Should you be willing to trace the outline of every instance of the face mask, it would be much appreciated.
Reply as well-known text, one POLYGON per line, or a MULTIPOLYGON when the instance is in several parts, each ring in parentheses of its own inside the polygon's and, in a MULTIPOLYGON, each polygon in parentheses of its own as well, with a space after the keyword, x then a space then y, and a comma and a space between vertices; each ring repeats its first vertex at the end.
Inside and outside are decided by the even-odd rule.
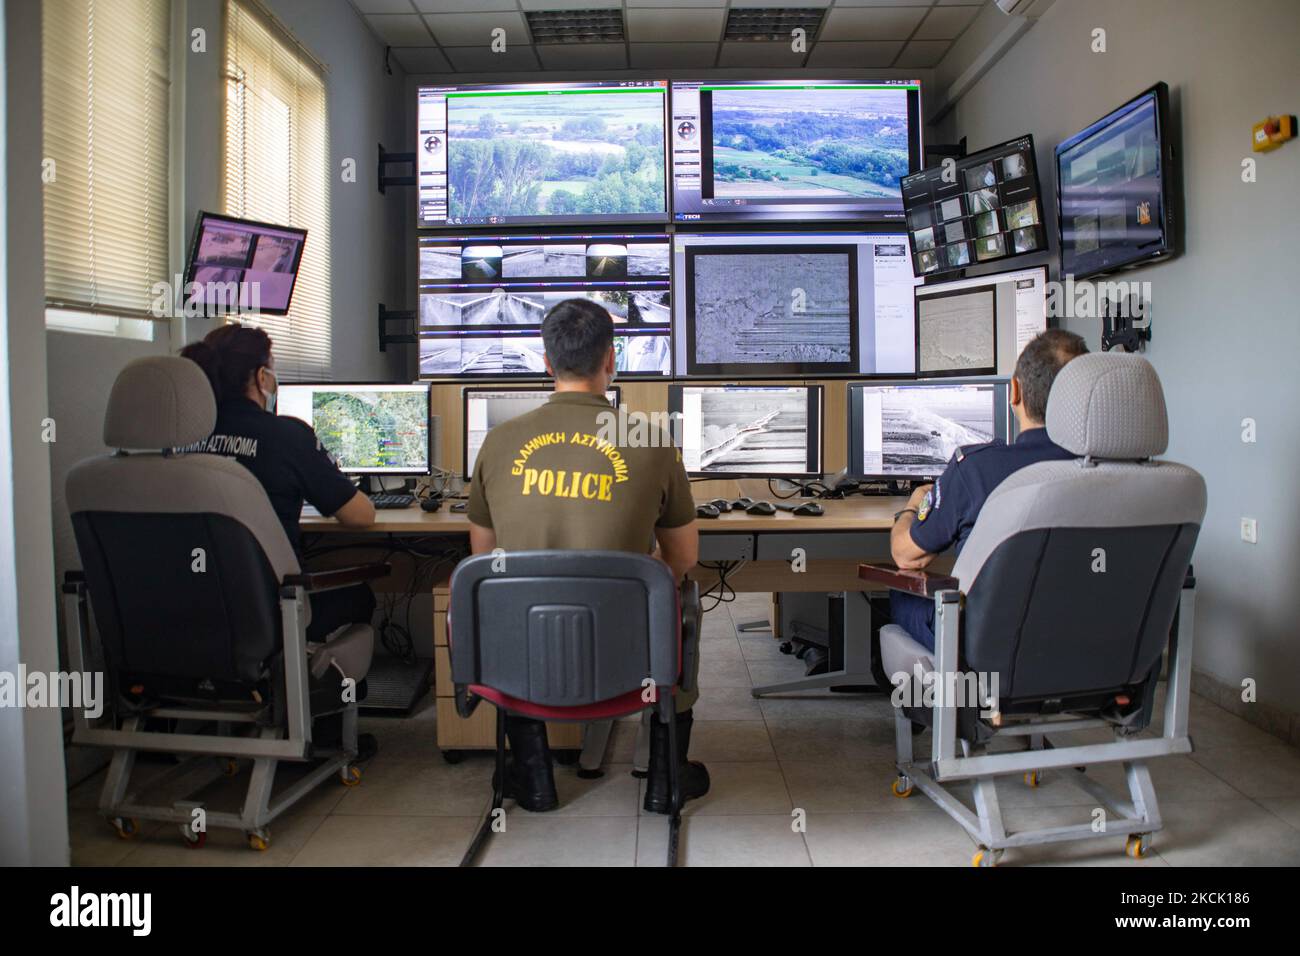
POLYGON ((265 408, 267 412, 274 414, 276 409, 276 403, 278 396, 278 381, 273 373, 268 367, 267 374, 275 384, 275 388, 269 393, 263 390, 260 390, 265 402, 265 408))

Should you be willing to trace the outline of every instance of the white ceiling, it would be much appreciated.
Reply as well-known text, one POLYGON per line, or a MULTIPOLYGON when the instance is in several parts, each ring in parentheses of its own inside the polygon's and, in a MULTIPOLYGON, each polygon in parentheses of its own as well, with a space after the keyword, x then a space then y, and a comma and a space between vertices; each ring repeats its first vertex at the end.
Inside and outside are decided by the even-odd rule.
POLYGON ((349 0, 407 73, 476 73, 537 71, 696 69, 719 67, 870 68, 926 69, 936 66, 989 0, 349 0), (820 30, 808 39, 806 52, 793 53, 790 42, 722 41, 728 9, 816 8, 825 10, 820 30), (527 10, 622 9, 626 40, 621 43, 533 44, 524 15, 527 10), (494 29, 504 29, 507 51, 495 54, 490 48, 494 29))

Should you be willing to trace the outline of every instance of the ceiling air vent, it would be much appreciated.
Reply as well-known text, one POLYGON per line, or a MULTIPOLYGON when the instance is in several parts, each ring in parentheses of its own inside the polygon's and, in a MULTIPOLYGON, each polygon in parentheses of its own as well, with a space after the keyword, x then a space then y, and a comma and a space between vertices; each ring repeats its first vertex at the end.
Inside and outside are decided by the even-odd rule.
POLYGON ((534 44, 589 43, 622 43, 625 38, 622 11, 617 9, 581 9, 558 11, 530 11, 525 14, 534 44))
POLYGON ((804 30, 807 38, 813 38, 821 24, 825 11, 821 9, 795 8, 732 8, 729 12, 724 39, 728 41, 789 41, 793 30, 799 28, 804 30))

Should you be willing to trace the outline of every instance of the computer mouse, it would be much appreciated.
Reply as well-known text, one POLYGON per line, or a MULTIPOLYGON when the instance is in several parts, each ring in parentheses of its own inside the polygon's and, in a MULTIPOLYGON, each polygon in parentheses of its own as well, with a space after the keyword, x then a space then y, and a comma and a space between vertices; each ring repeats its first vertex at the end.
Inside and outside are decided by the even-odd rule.
POLYGON ((441 509, 442 503, 441 498, 425 498, 420 501, 420 507, 425 512, 435 512, 441 509))
POLYGON ((756 515, 774 515, 777 510, 774 504, 768 501, 755 501, 745 509, 747 514, 756 515))
POLYGON ((732 510, 733 506, 731 502, 723 498, 716 498, 706 503, 715 508, 721 513, 726 513, 732 510))
POLYGON ((697 518, 710 519, 715 519, 719 517, 721 513, 719 509, 711 503, 697 504, 696 514, 697 518))
POLYGON ((747 496, 742 496, 729 503, 732 510, 745 510, 754 504, 754 499, 747 496))
POLYGON ((467 509, 467 502, 458 502, 460 503, 453 504, 450 509, 453 512, 465 512, 467 509))
POLYGON ((824 508, 817 502, 810 501, 795 506, 792 510, 792 514, 798 516, 819 516, 824 514, 824 508))

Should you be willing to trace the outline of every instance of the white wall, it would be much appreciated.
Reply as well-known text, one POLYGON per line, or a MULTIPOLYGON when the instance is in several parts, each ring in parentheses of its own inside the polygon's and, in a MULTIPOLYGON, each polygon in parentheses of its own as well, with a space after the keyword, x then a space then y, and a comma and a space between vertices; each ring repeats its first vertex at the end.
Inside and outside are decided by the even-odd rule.
MULTIPOLYGON (((1029 131, 1035 135, 1044 191, 1055 190, 1052 146, 1159 80, 1169 83, 1180 124, 1187 250, 1176 260, 1135 271, 1126 278, 1151 281, 1153 338, 1145 353, 1162 376, 1170 411, 1171 439, 1167 457, 1197 467, 1209 484, 1209 508, 1194 560, 1199 585, 1195 667, 1233 686, 1254 677, 1261 702, 1295 715, 1300 708, 1300 498, 1294 489, 1300 466, 1300 383, 1294 366, 1300 350, 1300 307, 1295 285, 1300 233, 1295 204, 1300 191, 1300 141, 1258 157, 1258 182, 1242 183, 1240 162, 1250 154, 1251 125, 1271 114, 1300 112, 1300 2, 1282 0, 1059 0, 945 116, 943 130, 955 140, 964 134, 972 151, 1029 131), (1259 519, 1259 544, 1251 547, 1238 539, 1241 516, 1259 519), (1241 443, 1241 421, 1250 416, 1258 422, 1258 444, 1241 443), (1093 29, 1106 30, 1107 53, 1091 52, 1093 29)), ((1068 320, 1064 324, 1100 348, 1100 320, 1068 320)), ((1049 235, 1055 235, 1054 210, 1049 208, 1049 235)))

